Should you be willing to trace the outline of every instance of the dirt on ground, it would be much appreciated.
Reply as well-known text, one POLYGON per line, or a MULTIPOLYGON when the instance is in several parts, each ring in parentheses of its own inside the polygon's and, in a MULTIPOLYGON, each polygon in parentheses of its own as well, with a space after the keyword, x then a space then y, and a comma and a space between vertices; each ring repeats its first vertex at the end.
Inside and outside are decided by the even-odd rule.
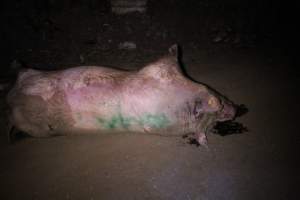
POLYGON ((225 95, 238 104, 244 104, 250 111, 236 120, 248 128, 248 132, 223 136, 212 134, 208 134, 208 149, 188 144, 180 137, 166 137, 142 134, 115 134, 75 136, 64 136, 40 139, 27 137, 19 139, 13 144, 7 143, 5 107, 5 92, 1 91, 0 136, 0 199, 87 199, 92 200, 107 199, 204 200, 263 199, 297 199, 298 164, 297 166, 299 138, 297 128, 298 123, 299 99, 297 94, 299 77, 288 48, 267 34, 257 34, 247 30, 239 22, 236 27, 229 17, 222 20, 209 13, 210 9, 204 9, 208 14, 197 14, 184 18, 187 11, 178 16, 175 8, 173 15, 157 15, 165 10, 153 3, 152 11, 145 14, 136 13, 123 16, 117 16, 109 13, 104 5, 98 10, 75 6, 63 11, 56 8, 54 13, 48 10, 38 13, 43 7, 23 9, 22 1, 12 4, 6 4, 6 8, 2 10, 1 20, 6 21, 2 25, 1 37, 3 46, 1 76, 4 81, 12 80, 14 72, 9 67, 13 60, 20 60, 30 67, 51 70, 83 65, 115 66, 126 69, 138 69, 166 53, 169 46, 178 42, 182 50, 182 65, 189 76, 197 81, 205 83, 225 95), (202 16, 212 24, 198 20, 202 16))

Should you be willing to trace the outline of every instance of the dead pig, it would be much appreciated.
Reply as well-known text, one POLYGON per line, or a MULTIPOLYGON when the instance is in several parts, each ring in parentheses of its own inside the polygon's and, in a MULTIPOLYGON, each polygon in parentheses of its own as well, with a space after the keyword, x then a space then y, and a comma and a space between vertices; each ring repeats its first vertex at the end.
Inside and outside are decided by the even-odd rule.
POLYGON ((14 86, 8 94, 7 99, 10 110, 9 114, 10 130, 18 130, 35 137, 45 137, 59 135, 94 133, 108 133, 124 131, 148 133, 164 135, 183 135, 194 133, 194 138, 202 145, 206 144, 206 133, 210 131, 216 122, 230 120, 235 117, 235 107, 233 103, 204 86, 189 79, 183 75, 177 60, 177 46, 173 45, 169 50, 169 54, 155 62, 149 64, 137 71, 123 71, 104 67, 86 66, 76 67, 64 70, 54 71, 43 71, 28 69, 20 72, 14 86))

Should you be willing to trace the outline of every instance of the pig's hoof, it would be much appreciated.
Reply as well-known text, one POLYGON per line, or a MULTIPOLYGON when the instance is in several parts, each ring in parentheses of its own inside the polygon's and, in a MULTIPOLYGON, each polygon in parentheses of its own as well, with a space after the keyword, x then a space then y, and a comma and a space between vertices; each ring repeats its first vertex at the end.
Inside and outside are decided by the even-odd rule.
POLYGON ((184 139, 187 139, 188 140, 188 144, 194 145, 198 146, 196 147, 202 146, 208 149, 208 145, 207 138, 205 133, 199 133, 195 134, 192 135, 188 134, 187 134, 181 137, 184 139))
POLYGON ((202 132, 196 134, 197 140, 200 145, 205 147, 208 148, 208 144, 206 134, 202 132))

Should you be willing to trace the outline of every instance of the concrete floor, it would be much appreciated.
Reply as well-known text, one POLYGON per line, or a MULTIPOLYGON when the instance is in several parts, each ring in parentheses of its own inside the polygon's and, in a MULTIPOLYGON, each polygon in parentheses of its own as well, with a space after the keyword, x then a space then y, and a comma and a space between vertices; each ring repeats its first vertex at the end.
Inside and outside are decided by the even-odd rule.
MULTIPOLYGON (((229 53, 222 53, 218 55, 210 55, 188 49, 183 55, 183 60, 188 74, 196 80, 206 83, 229 97, 237 103, 244 103, 250 111, 238 120, 250 129, 248 133, 225 136, 225 137, 213 134, 208 135, 209 149, 201 148, 184 143, 181 138, 131 134, 101 135, 58 137, 44 139, 26 138, 19 141, 12 145, 7 145, 4 128, 1 128, 0 153, 0 199, 90 199, 124 199, 203 200, 210 199, 215 200, 254 199, 258 200, 273 199, 296 199, 296 174, 297 166, 295 161, 297 157, 296 145, 298 145, 296 126, 299 122, 295 112, 298 108, 296 94, 297 88, 296 81, 299 77, 293 72, 288 60, 275 54, 263 55, 257 52, 229 53)), ((120 61, 119 66, 127 66, 120 61)), ((2 119, 1 126, 5 127, 2 119)))

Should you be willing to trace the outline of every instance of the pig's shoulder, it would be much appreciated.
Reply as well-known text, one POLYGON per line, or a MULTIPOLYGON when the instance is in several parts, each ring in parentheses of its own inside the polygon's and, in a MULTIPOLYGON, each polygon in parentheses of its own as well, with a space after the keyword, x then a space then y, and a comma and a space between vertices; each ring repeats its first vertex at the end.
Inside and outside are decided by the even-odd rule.
POLYGON ((148 77, 150 77, 161 80, 171 80, 174 78, 184 77, 180 66, 177 60, 177 59, 174 58, 169 56, 167 56, 160 59, 155 62, 151 63, 140 69, 138 73, 141 75, 148 77))

